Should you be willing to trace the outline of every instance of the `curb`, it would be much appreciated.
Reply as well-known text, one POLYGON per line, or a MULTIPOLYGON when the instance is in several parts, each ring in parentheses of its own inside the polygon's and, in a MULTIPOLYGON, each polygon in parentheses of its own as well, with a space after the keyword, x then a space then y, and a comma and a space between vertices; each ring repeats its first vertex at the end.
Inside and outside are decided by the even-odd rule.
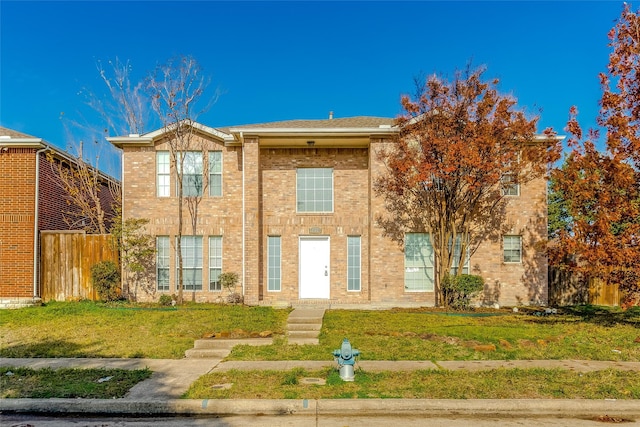
POLYGON ((311 416, 328 415, 353 416, 361 415, 434 416, 457 415, 492 416, 518 416, 541 417, 551 416, 563 418, 572 417, 590 418, 605 415, 631 419, 640 419, 640 402, 633 400, 540 399, 480 399, 460 400, 438 399, 325 399, 320 400, 310 399, 294 400, 274 399, 200 400, 178 399, 165 401, 109 399, 3 399, 0 403, 0 413, 92 414, 127 415, 214 415, 222 416, 241 415, 307 415, 311 416))

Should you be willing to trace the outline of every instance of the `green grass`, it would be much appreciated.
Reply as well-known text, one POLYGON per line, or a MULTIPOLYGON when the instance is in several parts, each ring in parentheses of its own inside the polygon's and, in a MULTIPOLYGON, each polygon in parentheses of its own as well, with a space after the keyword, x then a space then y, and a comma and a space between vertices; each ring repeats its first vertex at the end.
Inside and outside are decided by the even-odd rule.
POLYGON ((177 308, 167 308, 119 303, 110 305, 90 302, 70 303, 50 303, 45 306, 13 310, 0 310, 0 357, 78 357, 181 358, 197 339, 208 333, 223 331, 253 333, 269 330, 276 334, 273 346, 236 346, 229 357, 230 360, 332 360, 332 351, 338 347, 346 336, 361 353, 361 360, 469 360, 568 359, 640 361, 640 307, 625 311, 589 306, 566 309, 559 315, 541 316, 503 311, 464 313, 450 313, 433 309, 399 309, 383 311, 351 310, 328 310, 325 315, 319 345, 288 345, 283 336, 289 311, 263 307, 230 306, 210 304, 190 304, 177 308), (478 351, 477 345, 494 345, 495 351, 478 351))
POLYGON ((15 310, 0 310, 0 357, 113 357, 136 358, 182 358, 186 350, 193 347, 194 341, 207 333, 228 331, 233 334, 269 331, 282 334, 289 311, 262 307, 227 306, 210 304, 190 304, 176 308, 123 304, 105 304, 89 302, 54 302, 41 307, 34 307, 15 310))
POLYGON ((91 398, 100 399, 121 398, 137 383, 150 377, 152 372, 147 369, 137 370, 109 369, 52 369, 48 368, 35 370, 28 368, 5 368, 0 368, 0 398, 91 398))
POLYGON ((342 382, 336 369, 328 369, 320 371, 306 371, 302 368, 284 372, 268 371, 235 371, 207 374, 194 383, 183 397, 191 399, 227 399, 238 398, 253 399, 257 398, 290 399, 394 398, 465 399, 529 399, 552 398, 579 399, 640 399, 640 372, 625 372, 610 370, 580 373, 557 369, 498 369, 478 372, 425 370, 413 372, 368 372, 357 369, 354 382, 342 382), (327 385, 305 384, 300 380, 305 377, 325 378, 327 385), (232 383, 231 389, 220 389, 215 385, 232 383))
POLYGON ((631 361, 640 361, 640 308, 624 312, 600 308, 584 307, 568 310, 563 314, 542 317, 521 313, 517 314, 507 313, 476 313, 475 317, 458 313, 450 313, 428 310, 357 311, 347 310, 331 310, 326 312, 321 333, 319 346, 286 345, 285 341, 276 342, 271 346, 256 347, 236 346, 228 359, 237 360, 331 360, 331 351, 340 347, 343 338, 347 337, 355 348, 361 351, 361 360, 464 360, 573 359, 631 361), (495 345, 495 351, 476 351, 477 345, 495 345))

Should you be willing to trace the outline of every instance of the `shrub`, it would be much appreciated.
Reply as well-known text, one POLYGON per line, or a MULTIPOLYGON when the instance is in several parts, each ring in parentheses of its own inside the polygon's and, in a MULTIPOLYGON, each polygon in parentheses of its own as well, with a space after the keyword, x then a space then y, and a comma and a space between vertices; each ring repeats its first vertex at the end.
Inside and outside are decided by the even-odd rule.
POLYGON ((118 300, 121 296, 120 277, 120 272, 118 266, 112 261, 101 261, 91 267, 91 276, 93 285, 98 294, 101 299, 106 302, 118 300))
POLYGON ((462 274, 458 276, 447 275, 442 285, 442 292, 444 305, 456 309, 469 309, 471 299, 483 290, 484 284, 482 277, 477 275, 462 274))
POLYGON ((234 272, 225 272, 220 274, 219 279, 222 287, 232 293, 235 291, 235 288, 239 280, 238 274, 234 272))
POLYGON ((227 300, 228 303, 233 304, 242 303, 243 299, 242 295, 234 291, 239 280, 239 275, 234 272, 225 272, 220 274, 219 279, 222 287, 228 291, 227 300))
POLYGON ((170 306, 174 305, 174 299, 172 295, 165 294, 161 294, 159 298, 159 304, 162 306, 170 306))

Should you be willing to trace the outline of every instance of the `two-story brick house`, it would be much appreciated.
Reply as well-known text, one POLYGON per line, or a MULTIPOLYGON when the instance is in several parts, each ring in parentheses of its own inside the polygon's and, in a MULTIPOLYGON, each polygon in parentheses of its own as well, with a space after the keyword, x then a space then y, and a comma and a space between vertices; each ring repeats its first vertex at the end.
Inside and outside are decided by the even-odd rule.
MULTIPOLYGON (((42 139, 0 126, 0 308, 32 305, 41 301, 40 258, 40 235, 42 230, 69 230, 82 228, 81 223, 72 228, 64 219, 64 213, 72 208, 67 203, 67 198, 64 191, 59 185, 47 154, 52 154, 51 162, 69 164, 74 162, 72 157, 42 139)), ((101 196, 106 206, 110 206, 113 199, 105 183, 101 196)), ((112 179, 104 176, 105 180, 112 179)))
MULTIPOLYGON (((185 154, 189 167, 185 166, 185 188, 189 187, 188 178, 210 183, 202 191, 195 233, 186 215, 182 244, 185 280, 185 300, 216 301, 222 294, 217 276, 224 271, 238 272, 245 303, 274 305, 311 302, 338 304, 408 305, 433 305, 435 301, 433 277, 433 257, 427 234, 410 232, 404 242, 414 250, 408 251, 384 235, 374 219, 384 210, 382 200, 374 194, 374 180, 386 170, 375 154, 386 144, 391 144, 398 135, 392 118, 354 117, 323 120, 296 120, 216 129, 196 124, 198 150, 185 154)), ((547 303, 547 257, 540 244, 546 236, 546 182, 540 179, 518 187, 509 198, 510 229, 506 234, 487 241, 467 260, 466 270, 484 277, 486 285, 483 303, 506 305, 547 303)), ((123 213, 125 218, 149 218, 148 232, 155 236, 157 247, 154 281, 148 288, 153 290, 139 298, 155 300, 160 293, 176 293, 176 252, 177 212, 176 181, 165 134, 160 130, 148 134, 109 138, 123 153, 123 213)))

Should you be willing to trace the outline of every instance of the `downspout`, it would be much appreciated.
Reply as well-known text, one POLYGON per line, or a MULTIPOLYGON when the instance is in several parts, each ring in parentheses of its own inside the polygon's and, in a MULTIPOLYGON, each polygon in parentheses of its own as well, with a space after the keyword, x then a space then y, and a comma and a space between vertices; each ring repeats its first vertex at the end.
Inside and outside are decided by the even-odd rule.
POLYGON ((40 175, 39 171, 40 161, 40 155, 51 148, 46 144, 45 147, 36 151, 35 174, 35 193, 34 216, 34 236, 33 255, 34 253, 33 262, 33 297, 34 299, 39 297, 38 286, 38 278, 39 272, 38 265, 39 235, 38 237, 39 225, 39 179, 40 175))
POLYGON ((243 134, 244 133, 240 132, 240 139, 242 146, 242 245, 242 292, 243 298, 245 295, 246 272, 245 261, 245 234, 246 236, 245 218, 246 214, 245 209, 245 146, 244 141, 243 134))

